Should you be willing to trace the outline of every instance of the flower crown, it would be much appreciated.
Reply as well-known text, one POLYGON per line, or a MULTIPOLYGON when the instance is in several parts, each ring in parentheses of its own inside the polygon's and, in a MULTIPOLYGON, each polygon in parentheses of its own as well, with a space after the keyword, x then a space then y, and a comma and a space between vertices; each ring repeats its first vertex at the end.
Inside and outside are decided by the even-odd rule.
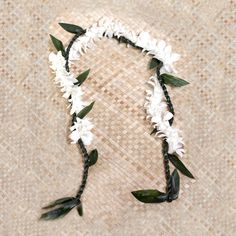
POLYGON ((166 182, 166 192, 162 192, 155 189, 133 191, 132 193, 135 198, 144 203, 158 203, 166 201, 169 202, 178 198, 179 192, 180 178, 177 169, 183 174, 191 178, 194 178, 191 173, 179 159, 184 153, 184 144, 179 130, 172 126, 174 119, 174 109, 166 87, 168 85, 178 87, 183 86, 188 84, 188 82, 170 74, 177 72, 174 68, 173 63, 179 59, 180 55, 172 52, 171 46, 167 45, 165 41, 153 39, 147 32, 141 32, 137 34, 127 29, 118 21, 107 18, 101 18, 98 22, 94 24, 86 30, 77 25, 62 23, 58 23, 62 28, 74 35, 66 48, 64 48, 63 43, 52 35, 50 35, 53 44, 57 50, 57 53, 51 52, 49 56, 50 66, 55 74, 55 81, 59 86, 63 95, 68 101, 70 105, 70 114, 72 118, 70 138, 72 143, 76 144, 80 147, 83 157, 84 166, 81 184, 77 193, 74 197, 67 197, 59 199, 42 208, 51 210, 41 215, 41 219, 49 220, 56 219, 65 215, 76 207, 79 215, 82 216, 83 212, 81 198, 85 188, 87 180, 89 168, 97 162, 99 152, 95 149, 88 153, 86 146, 90 145, 93 139, 92 128, 94 127, 87 115, 93 108, 94 102, 88 103, 82 99, 83 92, 82 86, 89 74, 90 69, 77 76, 70 72, 70 67, 73 61, 77 60, 90 48, 94 46, 95 42, 103 37, 113 38, 132 47, 146 52, 152 56, 149 66, 150 69, 156 70, 156 74, 150 77, 148 81, 150 89, 146 91, 146 101, 144 105, 147 115, 147 119, 150 119, 154 129, 151 133, 161 138, 163 143, 162 148, 164 163, 166 182), (174 171, 170 174, 169 161, 175 166, 174 171))

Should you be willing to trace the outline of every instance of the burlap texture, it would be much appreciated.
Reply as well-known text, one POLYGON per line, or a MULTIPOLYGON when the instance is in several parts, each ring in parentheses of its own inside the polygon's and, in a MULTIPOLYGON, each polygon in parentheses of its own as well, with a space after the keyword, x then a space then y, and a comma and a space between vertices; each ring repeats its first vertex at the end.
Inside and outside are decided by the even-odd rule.
POLYGON ((8 236, 23 235, 102 235, 138 235, 236 235, 235 152, 235 22, 235 1, 158 1, 130 1, 84 1, 61 0, 47 1, 25 1, 1 0, 0 4, 1 34, 0 96, 1 106, 0 118, 1 162, 1 203, 0 235, 8 236), (54 199, 75 194, 81 180, 82 166, 81 156, 76 146, 69 143, 68 136, 68 128, 70 120, 66 102, 53 82, 53 77, 48 67, 48 52, 52 47, 48 36, 50 32, 67 43, 71 36, 56 25, 58 21, 72 22, 86 28, 104 14, 111 15, 119 19, 135 31, 148 30, 153 37, 166 39, 183 58, 176 64, 180 76, 192 83, 186 87, 169 90, 176 112, 175 125, 183 131, 186 147, 186 154, 183 160, 196 177, 196 182, 181 175, 181 194, 179 199, 171 203, 149 205, 140 203, 131 196, 130 191, 146 188, 156 188, 163 190, 165 186, 160 140, 150 136, 150 123, 146 121, 143 106, 146 82, 151 74, 147 69, 148 57, 133 49, 120 45, 115 40, 103 39, 79 61, 73 69, 78 73, 91 67, 90 77, 84 85, 87 99, 97 101, 90 115, 95 125, 95 138, 90 148, 97 148, 99 152, 99 159, 96 165, 90 169, 88 184, 83 197, 84 217, 80 218, 75 210, 70 213, 63 219, 51 222, 38 221, 43 205, 54 199))

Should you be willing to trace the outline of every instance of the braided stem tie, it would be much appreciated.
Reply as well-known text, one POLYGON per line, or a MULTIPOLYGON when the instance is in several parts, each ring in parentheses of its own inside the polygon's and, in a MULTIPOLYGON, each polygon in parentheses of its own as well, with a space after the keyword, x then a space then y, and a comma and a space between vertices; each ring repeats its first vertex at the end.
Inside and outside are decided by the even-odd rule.
MULTIPOLYGON (((86 186, 88 176, 89 164, 89 156, 85 146, 81 138, 78 141, 78 144, 82 153, 83 157, 83 163, 84 161, 83 168, 83 173, 81 183, 79 187, 79 189, 76 195, 76 198, 80 200, 86 186)), ((69 43, 65 53, 65 61, 66 59, 65 67, 67 72, 71 71, 70 70, 69 65, 69 56, 70 50, 73 44, 81 35, 81 33, 77 34, 75 34, 69 43)), ((72 116, 72 126, 76 120, 76 116, 75 112, 72 116)))
MULTIPOLYGON (((167 104, 170 112, 174 115, 175 114, 173 105, 172 103, 166 87, 161 76, 160 75, 160 68, 157 68, 157 77, 161 87, 163 91, 164 95, 166 99, 167 104)), ((169 122, 171 126, 172 125, 174 120, 174 116, 169 122)))
POLYGON ((70 71, 69 64, 69 56, 70 50, 74 42, 78 39, 81 34, 75 34, 69 43, 69 44, 66 50, 65 55, 66 64, 65 65, 66 71, 68 72, 70 71))
POLYGON ((168 144, 164 139, 162 146, 162 151, 164 159, 165 176, 166 180, 166 187, 167 197, 167 201, 170 202, 172 201, 172 199, 170 195, 171 195, 171 179, 170 170, 168 154, 168 144))
MULTIPOLYGON (((164 140, 163 139, 162 150, 164 161, 166 183, 167 201, 170 202, 172 201, 171 194, 171 179, 169 162, 168 153, 168 143, 164 140)), ((156 74, 157 72, 157 77, 160 85, 163 91, 164 95, 165 96, 169 111, 174 115, 174 110, 173 105, 170 98, 166 87, 160 75, 160 69, 162 65, 160 65, 157 69, 156 74)), ((169 122, 171 126, 172 125, 174 120, 174 116, 169 122)))
POLYGON ((79 197, 81 197, 86 185, 87 181, 89 166, 89 156, 82 140, 80 139, 79 138, 78 143, 80 148, 83 156, 84 158, 84 164, 83 175, 82 179, 81 184, 77 193, 76 198, 79 199, 81 198, 79 197))

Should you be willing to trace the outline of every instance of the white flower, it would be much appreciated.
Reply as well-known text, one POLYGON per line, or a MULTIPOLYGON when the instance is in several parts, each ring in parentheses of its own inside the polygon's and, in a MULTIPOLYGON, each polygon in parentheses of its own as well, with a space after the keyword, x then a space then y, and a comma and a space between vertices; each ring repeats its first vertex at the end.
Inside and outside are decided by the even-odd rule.
POLYGON ((71 90, 74 85, 74 84, 76 81, 76 80, 73 75, 66 71, 65 67, 65 63, 66 63, 65 59, 62 55, 60 50, 57 54, 56 54, 52 52, 49 56, 49 60, 51 64, 51 66, 50 66, 54 71, 56 75, 55 76, 55 82, 61 87, 61 91, 64 92, 64 97, 67 98, 70 96, 71 90))
POLYGON ((98 38, 102 38, 105 31, 105 27, 101 26, 99 26, 98 22, 97 24, 93 24, 86 32, 86 36, 87 34, 91 39, 96 40, 98 38))
POLYGON ((123 33, 123 36, 128 39, 135 44, 136 44, 136 43, 138 39, 138 38, 137 34, 132 31, 127 31, 123 33))
POLYGON ((166 140, 169 146, 168 151, 169 154, 171 154, 175 153, 180 156, 182 156, 184 152, 183 145, 183 140, 179 135, 179 134, 178 130, 170 126, 166 131, 165 129, 166 139, 166 140))
POLYGON ((157 47, 155 51, 154 52, 154 57, 163 62, 164 70, 163 72, 167 72, 171 73, 172 72, 176 72, 173 66, 173 63, 180 59, 180 55, 176 53, 172 53, 172 48, 169 44, 168 46, 165 41, 161 40, 160 40, 157 45, 157 47))
POLYGON ((49 55, 49 61, 51 64, 51 69, 55 71, 55 73, 66 75, 68 75, 68 73, 65 69, 65 64, 66 62, 64 57, 62 56, 61 51, 60 51, 56 53, 52 52, 49 55))
POLYGON ((173 113, 169 112, 167 106, 161 86, 160 86, 156 76, 152 76, 149 80, 148 83, 152 86, 152 90, 147 90, 146 102, 144 106, 146 109, 147 114, 147 118, 150 118, 153 125, 157 130, 157 136, 166 140, 169 146, 168 151, 169 154, 173 154, 175 153, 180 156, 182 156, 184 152, 183 147, 183 140, 179 135, 179 134, 178 130, 169 125, 169 120, 173 118, 173 113))
POLYGON ((77 117, 76 121, 70 129, 72 132, 70 135, 70 137, 72 141, 73 144, 77 143, 79 139, 82 139, 85 145, 90 145, 92 141, 93 135, 91 131, 91 130, 93 127, 92 123, 86 118, 81 119, 77 117))
POLYGON ((136 42, 136 46, 140 47, 146 50, 147 50, 150 39, 150 36, 148 32, 141 32, 138 37, 136 42))
POLYGON ((80 112, 80 111, 88 104, 83 101, 82 102, 82 97, 83 93, 81 87, 75 86, 74 86, 71 91, 71 99, 70 97, 69 102, 71 102, 71 109, 70 114, 76 113, 76 114, 80 112))

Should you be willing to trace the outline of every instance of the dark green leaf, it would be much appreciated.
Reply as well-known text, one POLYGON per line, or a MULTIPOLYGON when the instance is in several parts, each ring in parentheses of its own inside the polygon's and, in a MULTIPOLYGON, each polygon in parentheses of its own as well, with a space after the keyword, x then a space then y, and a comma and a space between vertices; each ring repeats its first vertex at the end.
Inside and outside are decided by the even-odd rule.
POLYGON ((168 85, 173 85, 171 86, 180 87, 188 84, 190 83, 186 81, 177 77, 167 74, 161 74, 160 76, 164 83, 168 85))
POLYGON ((80 203, 77 207, 77 211, 80 216, 83 216, 83 210, 82 203, 80 203))
POLYGON ((74 207, 59 207, 59 208, 49 211, 41 215, 40 219, 47 220, 52 220, 60 218, 64 216, 70 212, 70 210, 74 207))
POLYGON ((91 103, 91 104, 83 108, 77 115, 77 117, 80 117, 78 118, 83 119, 91 110, 94 104, 94 102, 91 103))
POLYGON ((57 205, 61 205, 62 204, 70 201, 74 199, 73 197, 64 197, 66 198, 61 198, 57 200, 52 202, 48 205, 42 208, 42 209, 46 209, 54 207, 57 205))
POLYGON ((89 74, 90 70, 89 68, 88 70, 87 70, 82 73, 76 78, 78 82, 75 83, 75 85, 79 85, 79 86, 85 81, 89 74))
POLYGON ((51 40, 53 44, 57 50, 57 51, 61 51, 63 56, 64 56, 65 50, 62 42, 56 38, 52 35, 50 35, 51 40))
POLYGON ((75 198, 71 200, 63 203, 62 205, 65 207, 69 207, 73 208, 74 207, 80 203, 80 200, 75 198))
POLYGON ((91 151, 89 155, 89 166, 90 166, 94 165, 97 161, 98 157, 98 153, 97 149, 95 149, 91 151))
POLYGON ((177 169, 175 169, 172 174, 171 177, 171 191, 170 196, 172 200, 173 200, 177 199, 179 194, 180 180, 179 175, 177 169))
POLYGON ((150 61, 149 65, 149 69, 153 69, 158 67, 159 69, 161 67, 163 63, 159 60, 155 58, 152 58, 150 61))
POLYGON ((167 199, 167 195, 164 193, 157 190, 149 189, 151 190, 143 190, 133 191, 132 193, 135 198, 142 202, 147 203, 158 203, 163 202, 167 199))
POLYGON ((73 24, 63 23, 59 23, 59 24, 62 28, 68 32, 75 34, 79 34, 80 35, 86 32, 84 29, 79 26, 73 24))
POLYGON ((194 180, 194 176, 192 174, 181 161, 177 156, 173 155, 168 155, 169 157, 169 159, 176 168, 183 174, 190 178, 193 178, 194 180))

